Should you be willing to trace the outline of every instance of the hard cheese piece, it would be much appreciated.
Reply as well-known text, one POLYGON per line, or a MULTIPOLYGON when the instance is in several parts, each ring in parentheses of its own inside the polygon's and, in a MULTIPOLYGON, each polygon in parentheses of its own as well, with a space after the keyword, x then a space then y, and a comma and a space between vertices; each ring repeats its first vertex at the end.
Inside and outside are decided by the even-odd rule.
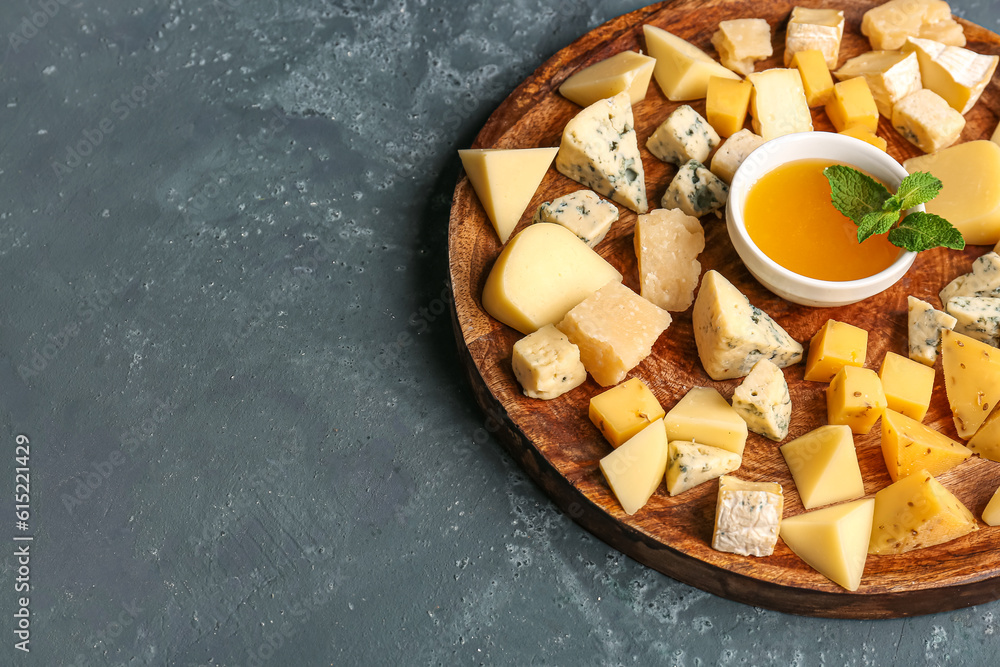
POLYGON ((941 290, 939 297, 944 305, 957 296, 988 296, 993 297, 1000 296, 1000 255, 995 250, 984 254, 975 260, 972 265, 972 271, 956 278, 941 290))
POLYGON ((681 105, 675 109, 647 140, 646 147, 654 156, 663 161, 681 165, 691 160, 702 162, 707 159, 712 149, 720 143, 720 137, 709 123, 689 105, 681 105))
POLYGON ((763 138, 748 129, 742 129, 731 136, 722 143, 712 158, 710 170, 727 183, 731 183, 736 171, 743 162, 753 151, 764 143, 763 138))
POLYGON ((947 396, 958 434, 962 439, 968 439, 974 435, 1000 400, 1000 350, 981 342, 946 329, 942 339, 942 362, 947 396))
POLYGON ((791 414, 791 401, 787 384, 782 370, 769 360, 762 359, 757 362, 744 380, 735 390, 732 401, 732 407, 746 422, 749 430, 775 441, 783 440, 787 436, 791 414))
POLYGON ((669 441, 692 441, 726 450, 742 456, 748 433, 747 424, 714 388, 694 387, 665 415, 663 421, 669 441))
POLYGON ((689 216, 699 217, 718 210, 724 207, 728 198, 729 186, 700 162, 691 160, 680 167, 668 186, 661 200, 662 208, 679 209, 689 216))
POLYGON ((636 136, 632 111, 628 94, 623 92, 611 98, 599 101, 586 108, 566 124, 556 159, 556 167, 559 172, 593 190, 639 213, 648 211, 643 168, 636 136))
POLYGON ((905 553, 915 549, 929 547, 956 539, 978 529, 975 519, 969 510, 949 491, 928 472, 922 470, 900 479, 876 493, 874 515, 868 553, 876 555, 905 553))
POLYGON ((799 52, 809 50, 819 50, 824 56, 828 68, 832 70, 837 66, 840 45, 844 28, 844 14, 842 10, 794 7, 787 26, 784 60, 786 66, 790 65, 792 57, 799 52))
POLYGON ((460 150, 459 154, 465 170, 502 244, 507 241, 535 192, 557 152, 556 148, 536 148, 532 149, 476 149, 460 150))
POLYGON ((1000 488, 998 488, 985 508, 982 515, 982 518, 985 523, 990 526, 996 526, 1000 525, 1000 488))
POLYGON ((708 375, 714 380, 732 379, 746 376, 760 359, 768 359, 782 369, 802 360, 803 346, 795 341, 767 314, 750 304, 746 296, 715 270, 709 270, 703 278, 700 290, 696 298, 692 315, 695 339, 700 359, 708 375))
POLYGON ((956 322, 955 318, 942 311, 934 309, 929 303, 912 296, 908 296, 908 352, 909 358, 932 367, 936 362, 941 341, 943 330, 953 328, 956 322))
POLYGON ((879 376, 889 409, 899 412, 919 422, 923 419, 928 409, 932 394, 935 375, 934 368, 892 352, 887 352, 880 367, 879 376))
POLYGON ((559 87, 559 92, 568 99, 583 107, 589 106, 600 100, 612 97, 623 92, 628 93, 632 106, 642 101, 645 97, 655 64, 654 58, 631 51, 624 51, 588 67, 567 78, 559 87))
POLYGON ((859 367, 864 366, 867 353, 868 331, 846 323, 830 319, 815 334, 810 343, 806 364, 804 379, 808 381, 830 382, 840 369, 847 365, 859 367))
POLYGON ((824 55, 819 49, 810 49, 796 52, 790 62, 790 66, 798 70, 803 83, 804 90, 809 107, 823 106, 829 102, 832 97, 834 83, 824 55))
POLYGON ((652 422, 661 419, 665 413, 659 402, 642 380, 638 378, 630 378, 624 382, 591 398, 589 405, 589 417, 613 447, 618 447, 652 422))
POLYGON ((838 132, 839 134, 856 138, 866 142, 884 151, 887 151, 887 141, 863 127, 855 125, 838 132))
POLYGON ((715 550, 743 555, 764 556, 771 555, 777 540, 783 512, 783 498, 781 486, 777 483, 744 481, 728 475, 719 477, 719 486, 712 545, 715 550))
POLYGON ((780 537, 792 551, 817 571, 849 591, 856 591, 859 587, 867 557, 875 504, 874 499, 866 498, 809 512, 784 519, 780 529, 780 537))
POLYGON ((881 432, 881 449, 890 477, 894 481, 924 469, 932 475, 938 475, 956 466, 971 456, 972 451, 941 433, 913 419, 888 408, 883 414, 881 432))
POLYGON ((987 419, 968 442, 967 447, 975 453, 986 459, 1000 462, 1000 411, 994 410, 987 419))
POLYGON ((738 80, 740 76, 714 60, 704 52, 688 42, 666 31, 651 25, 644 25, 643 29, 648 52, 656 61, 654 76, 665 96, 672 101, 681 101, 705 98, 709 79, 713 76, 718 76, 738 80))
POLYGON ((580 348, 581 359, 587 370, 601 386, 610 386, 622 381, 627 373, 649 355, 656 340, 672 323, 669 313, 639 296, 619 282, 610 282, 571 309, 557 326, 580 348))
POLYGON ((850 427, 843 425, 826 425, 813 430, 781 446, 780 450, 790 471, 804 508, 808 510, 820 506, 858 498, 866 495, 850 427))
POLYGON ((751 96, 750 109, 754 131, 766 140, 793 133, 813 130, 812 119, 802 82, 797 69, 775 68, 750 74, 747 78, 753 85, 754 89, 751 96))
POLYGON ((990 56, 979 54, 959 46, 950 46, 931 40, 909 37, 902 48, 904 52, 915 52, 918 58, 923 87, 932 90, 946 100, 949 105, 961 114, 965 114, 975 105, 996 69, 1000 56, 990 56))
POLYGON ((979 297, 957 296, 950 299, 945 305, 946 312, 956 318, 956 323, 952 330, 996 347, 1000 341, 1000 297, 979 297))
POLYGON ((771 57, 772 53, 770 26, 764 19, 749 18, 721 21, 712 38, 712 42, 719 54, 722 65, 740 74, 745 75, 753 71, 755 62, 771 57))
POLYGON ((943 187, 938 196, 925 204, 926 211, 944 217, 961 231, 966 242, 970 244, 993 244, 1000 240, 1000 143, 983 140, 975 140, 949 147, 932 154, 910 158, 903 163, 908 172, 922 171, 931 173, 942 181, 943 187))
POLYGON ((940 150, 953 144, 959 137, 965 125, 965 117, 950 107, 944 99, 929 89, 920 89, 898 101, 893 108, 892 125, 905 139, 925 152, 929 153, 940 150))
POLYGON ((547 325, 514 343, 512 357, 513 372, 528 397, 548 400, 558 397, 583 383, 586 379, 586 371, 581 361, 578 347, 552 325, 547 325))
POLYGON ((721 448, 702 445, 695 442, 675 441, 668 443, 668 460, 666 474, 666 483, 668 492, 672 497, 703 483, 734 471, 740 467, 742 460, 741 456, 721 448))
POLYGON ((655 421, 599 461, 599 467, 626 514, 632 515, 642 508, 648 501, 664 477, 667 457, 667 443, 662 425, 659 421, 655 421))
POLYGON ((860 76, 865 78, 880 114, 890 119, 896 102, 922 87, 919 62, 915 52, 905 53, 901 51, 871 51, 852 58, 833 74, 841 81, 860 76))
POLYGON ((867 434, 886 408, 886 401, 880 380, 874 370, 852 366, 844 366, 834 377, 827 389, 828 423, 833 424, 847 424, 855 434, 867 434))
POLYGON ((861 32, 868 37, 873 49, 880 50, 900 49, 910 36, 936 38, 940 41, 961 46, 965 45, 964 33, 960 25, 952 19, 950 6, 942 0, 891 0, 867 11, 862 19, 861 32))
POLYGON ((619 272, 571 232, 561 226, 548 223, 532 224, 520 232, 503 248, 487 278, 483 294, 483 308, 494 318, 526 334, 530 333, 545 325, 559 322, 570 309, 610 281, 620 282, 622 278, 619 272))
POLYGON ((595 247, 605 236, 614 222, 619 218, 619 212, 615 205, 601 198, 591 190, 580 190, 541 204, 534 215, 533 222, 548 222, 562 225, 571 231, 591 248, 595 247))
POLYGON ((860 126, 874 133, 877 129, 878 124, 879 112, 865 78, 859 76, 835 83, 833 98, 825 107, 827 115, 837 130, 842 131, 849 127, 860 126))
POLYGON ((705 248, 704 230, 697 218, 688 215, 677 209, 657 209, 647 214, 639 215, 635 226, 634 246, 638 262, 640 292, 643 297, 667 311, 684 311, 692 304, 702 265, 696 258, 705 248))
MULTIPOLYGON (((747 115, 750 98, 753 88, 748 80, 736 81, 719 77, 712 77, 709 81, 706 100, 706 116, 709 123, 721 136, 729 137, 742 130, 747 115)), ((702 162, 707 158, 707 153, 701 160, 702 162)))

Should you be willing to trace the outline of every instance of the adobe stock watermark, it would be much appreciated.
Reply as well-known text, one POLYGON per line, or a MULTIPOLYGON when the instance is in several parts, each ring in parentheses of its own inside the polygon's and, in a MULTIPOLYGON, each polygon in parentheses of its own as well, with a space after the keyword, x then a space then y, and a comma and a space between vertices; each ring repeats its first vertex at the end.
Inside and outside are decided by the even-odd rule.
POLYGON ((71 0, 38 0, 34 3, 34 8, 29 8, 29 13, 23 16, 15 29, 9 33, 8 42, 11 50, 16 53, 50 23, 71 0))

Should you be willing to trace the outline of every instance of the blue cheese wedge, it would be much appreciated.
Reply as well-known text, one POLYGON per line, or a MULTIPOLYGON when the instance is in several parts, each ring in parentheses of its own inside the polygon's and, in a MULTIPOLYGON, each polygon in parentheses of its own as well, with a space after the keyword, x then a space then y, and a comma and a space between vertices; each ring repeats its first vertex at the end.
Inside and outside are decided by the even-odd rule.
POLYGON ((757 362, 743 381, 735 390, 732 401, 732 407, 747 423, 749 429, 774 441, 781 441, 787 436, 791 414, 791 400, 786 380, 781 369, 766 358, 757 362))
POLYGON ((681 166, 691 160, 702 162, 706 161, 711 152, 720 142, 720 137, 711 124, 689 105, 682 105, 675 109, 647 140, 646 147, 658 159, 681 166))
POLYGON ((695 340, 701 362, 709 376, 714 380, 720 380, 746 377, 760 359, 768 359, 782 369, 803 359, 803 346, 794 339, 768 315, 750 303, 746 296, 715 270, 709 270, 703 278, 693 309, 692 315, 695 340))
POLYGON ((517 341, 513 344, 512 363, 513 371, 526 396, 546 400, 554 399, 582 384, 586 379, 586 370, 581 360, 579 348, 569 340, 567 336, 550 324, 545 326, 517 341))
POLYGON ((710 170, 725 182, 731 183, 738 168, 753 151, 764 143, 764 139, 750 130, 744 128, 727 138, 719 147, 711 161, 710 170))
POLYGON ((602 241, 619 215, 618 208, 613 204, 601 198, 592 190, 580 190, 539 205, 532 222, 546 222, 559 224, 571 231, 592 248, 602 241))
POLYGON ((719 477, 719 487, 712 544, 713 548, 719 551, 748 556, 767 556, 772 554, 778 537, 783 510, 783 495, 781 486, 777 483, 744 481, 728 475, 719 477))
POLYGON ((739 454, 720 448, 684 441, 674 441, 669 443, 666 476, 666 484, 668 492, 671 496, 677 495, 698 485, 734 471, 740 467, 742 458, 739 454))
POLYGON ((995 251, 982 255, 973 262, 971 272, 956 278, 943 288, 939 294, 942 304, 946 304, 951 298, 958 296, 981 296, 996 297, 1000 296, 1000 254, 995 251))
POLYGON ((565 126, 556 160, 556 168, 562 174, 638 213, 645 213, 648 209, 644 172, 638 146, 629 94, 623 92, 611 98, 601 100, 584 109, 565 126))
POLYGON ((956 323, 956 318, 945 312, 934 309, 930 304, 913 296, 908 296, 908 358, 932 367, 937 359, 943 331, 953 329, 956 323))
POLYGON ((661 200, 661 207, 669 209, 679 209, 688 215, 698 217, 717 211, 724 207, 728 198, 729 186, 698 161, 692 160, 681 166, 669 185, 661 200))
POLYGON ((946 312, 955 318, 956 323, 952 330, 996 347, 1000 341, 1000 298, 995 297, 957 296, 950 299, 945 306, 946 312))

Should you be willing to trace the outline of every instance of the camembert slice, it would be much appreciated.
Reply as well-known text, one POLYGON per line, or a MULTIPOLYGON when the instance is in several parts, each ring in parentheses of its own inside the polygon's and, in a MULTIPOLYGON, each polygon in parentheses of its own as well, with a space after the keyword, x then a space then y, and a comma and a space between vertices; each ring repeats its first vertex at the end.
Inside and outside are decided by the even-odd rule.
POLYGON ((745 481, 729 475, 719 477, 719 486, 712 545, 715 550, 747 556, 767 556, 772 554, 778 537, 783 511, 783 496, 781 487, 778 483, 745 481))

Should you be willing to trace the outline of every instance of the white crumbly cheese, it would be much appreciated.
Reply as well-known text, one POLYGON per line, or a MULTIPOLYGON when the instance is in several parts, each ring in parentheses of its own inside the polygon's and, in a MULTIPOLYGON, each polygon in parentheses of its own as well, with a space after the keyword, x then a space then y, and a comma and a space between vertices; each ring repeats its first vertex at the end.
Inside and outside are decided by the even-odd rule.
POLYGON ((934 309, 929 303, 912 296, 908 296, 908 358, 933 367, 937 358, 942 336, 942 330, 951 329, 956 325, 956 319, 947 313, 934 309))
POLYGON ((705 482, 736 470, 741 466, 742 458, 739 454, 720 448, 699 444, 695 442, 675 441, 669 443, 669 449, 666 476, 666 484, 668 492, 672 497, 705 482))
POLYGON ((634 246, 637 258, 641 296, 667 311, 684 311, 692 304, 702 266, 696 258, 705 248, 704 230, 698 219, 676 209, 656 209, 648 213, 638 216, 634 236, 634 246))
POLYGON ((533 223, 546 222, 559 224, 568 229, 592 248, 602 241, 613 224, 619 218, 619 211, 615 205, 601 198, 592 190, 580 190, 548 202, 541 204, 534 215, 533 223))
POLYGON ((753 151, 764 143, 763 138, 748 129, 744 128, 727 138, 719 147, 712 159, 710 169, 714 174, 727 183, 731 183, 736 171, 740 166, 753 151))
POLYGON ((678 165, 682 165, 691 160, 704 162, 712 151, 720 142, 720 137, 711 125, 689 105, 682 105, 673 111, 648 139, 646 145, 648 150, 660 160, 678 165))
POLYGON ((749 556, 767 556, 772 554, 778 537, 783 510, 783 497, 780 485, 772 483, 760 483, 748 482, 724 475, 720 479, 712 546, 715 550, 749 556))
POLYGON ((787 436, 791 414, 791 400, 786 380, 781 369, 768 359, 761 359, 754 366, 749 374, 735 390, 732 401, 732 407, 747 423, 749 429, 774 441, 781 441, 787 436))
POLYGON ((577 387, 586 380, 586 370, 581 360, 579 348, 569 340, 567 336, 552 325, 547 325, 513 343, 512 363, 513 371, 526 396, 547 400, 555 398, 577 387))
POLYGON ((965 126, 965 119, 963 115, 951 107, 945 99, 928 89, 922 88, 897 101, 892 110, 892 125, 905 139, 927 153, 932 153, 949 146, 956 142, 965 126))
POLYGON ((708 375, 715 381, 745 377, 759 360, 768 359, 781 369, 802 360, 804 347, 794 339, 766 313, 751 305, 747 297, 715 270, 709 270, 704 276, 694 306, 692 316, 695 339, 700 359, 708 375))
POLYGON ((728 198, 729 186, 701 163, 691 160, 680 167, 662 197, 661 204, 663 208, 681 210, 688 215, 699 217, 718 210, 724 207, 728 198))
POLYGON ((565 125, 555 167, 562 174, 638 213, 645 213, 648 209, 644 172, 638 146, 629 94, 625 91, 614 97, 599 101, 583 110, 565 125))
POLYGON ((941 290, 939 294, 942 304, 946 304, 951 298, 958 296, 984 296, 995 297, 1000 296, 1000 255, 995 250, 985 254, 976 259, 972 265, 972 271, 956 278, 941 290))
POLYGON ((770 27, 766 20, 757 18, 746 18, 721 21, 711 40, 717 51, 724 66, 737 73, 745 75, 753 71, 756 62, 770 57, 773 52, 770 27))
POLYGON ((839 51, 844 29, 844 14, 842 10, 794 7, 787 26, 784 56, 784 61, 786 68, 796 53, 808 50, 819 50, 823 55, 829 69, 835 69, 838 61, 839 51))
POLYGON ((950 299, 945 306, 946 312, 955 318, 956 322, 953 328, 955 332, 960 333, 993 346, 997 346, 1000 341, 1000 297, 957 296, 950 299))

